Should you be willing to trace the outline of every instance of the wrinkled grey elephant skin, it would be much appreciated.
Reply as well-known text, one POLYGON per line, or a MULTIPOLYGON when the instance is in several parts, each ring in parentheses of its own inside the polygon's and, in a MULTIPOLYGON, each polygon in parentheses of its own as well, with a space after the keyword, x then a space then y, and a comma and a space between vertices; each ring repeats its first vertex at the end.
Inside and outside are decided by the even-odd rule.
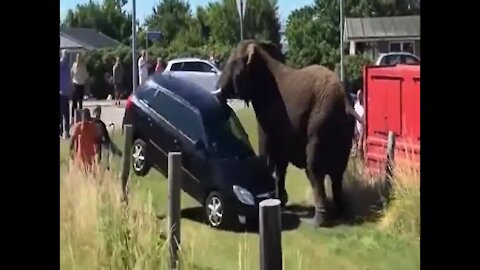
POLYGON ((345 210, 344 201, 342 197, 342 178, 348 162, 354 129, 355 118, 360 119, 348 102, 348 96, 338 76, 326 67, 314 65, 299 69, 291 68, 284 64, 284 57, 276 46, 252 40, 247 40, 242 42, 234 49, 227 62, 219 80, 221 91, 221 99, 238 98, 252 104, 255 112, 258 124, 260 154, 266 157, 277 181, 281 199, 285 204, 288 198, 285 188, 285 176, 288 163, 305 170, 313 190, 315 207, 314 226, 329 226, 331 219, 331 212, 327 206, 324 180, 327 173, 332 181, 333 200, 338 213, 342 214, 345 210))

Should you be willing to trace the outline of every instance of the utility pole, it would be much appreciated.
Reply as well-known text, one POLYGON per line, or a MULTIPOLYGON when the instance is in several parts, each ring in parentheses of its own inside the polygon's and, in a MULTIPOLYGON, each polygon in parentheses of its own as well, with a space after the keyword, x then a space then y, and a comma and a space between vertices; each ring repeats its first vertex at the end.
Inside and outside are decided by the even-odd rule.
POLYGON ((339 0, 340 2, 339 9, 340 9, 339 13, 340 11, 340 78, 343 83, 344 81, 344 64, 343 57, 344 59, 343 50, 343 24, 344 26, 343 19, 343 0, 339 0))
POLYGON ((136 93, 137 84, 136 79, 137 81, 137 64, 135 58, 136 60, 136 1, 132 0, 132 38, 131 42, 132 52, 132 85, 133 89, 132 93, 136 93))

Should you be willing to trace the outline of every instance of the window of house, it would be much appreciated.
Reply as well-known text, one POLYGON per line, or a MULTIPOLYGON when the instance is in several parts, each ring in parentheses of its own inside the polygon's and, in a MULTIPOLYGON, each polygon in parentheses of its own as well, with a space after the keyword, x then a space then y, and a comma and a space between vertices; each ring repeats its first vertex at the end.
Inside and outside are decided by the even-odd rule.
POLYGON ((389 47, 389 52, 403 52, 414 53, 414 42, 410 42, 390 42, 389 47))
POLYGON ((389 52, 400 52, 401 50, 402 43, 400 42, 392 42, 390 43, 389 52))
POLYGON ((414 46, 413 42, 403 42, 402 45, 402 51, 404 52, 408 52, 413 54, 414 52, 414 46))

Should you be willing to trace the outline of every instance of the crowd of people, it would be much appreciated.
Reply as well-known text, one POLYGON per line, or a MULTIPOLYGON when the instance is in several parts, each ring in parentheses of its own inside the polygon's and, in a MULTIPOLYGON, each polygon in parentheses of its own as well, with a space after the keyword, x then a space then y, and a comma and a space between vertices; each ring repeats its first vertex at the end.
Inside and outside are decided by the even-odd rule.
MULTIPOLYGON (((121 154, 117 147, 111 141, 106 125, 101 119, 101 106, 97 106, 94 110, 94 118, 91 117, 90 110, 83 107, 83 101, 85 93, 85 89, 89 81, 89 76, 83 56, 79 54, 76 55, 74 64, 70 67, 68 50, 63 50, 60 59, 60 82, 59 86, 60 102, 60 119, 59 123, 60 131, 60 136, 66 139, 70 139, 70 146, 71 156, 78 165, 84 168, 89 169, 96 163, 100 162, 102 155, 102 146, 107 146, 109 150, 116 154, 121 154), (81 110, 82 114, 78 123, 75 123, 74 117, 77 109, 81 110), (74 130, 73 131, 70 137, 70 130, 74 130), (73 122, 73 128, 70 127, 73 122), (72 104, 70 107, 70 100, 72 104)), ((123 69, 119 58, 117 58, 113 70, 112 82, 114 86, 116 98, 115 104, 119 105, 122 88, 123 69)))

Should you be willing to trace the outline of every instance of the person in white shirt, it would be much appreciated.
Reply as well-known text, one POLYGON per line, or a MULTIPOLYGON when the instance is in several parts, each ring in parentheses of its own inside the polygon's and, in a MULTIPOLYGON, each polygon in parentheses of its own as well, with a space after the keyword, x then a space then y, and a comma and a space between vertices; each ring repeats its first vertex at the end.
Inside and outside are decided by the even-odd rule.
POLYGON ((83 109, 83 101, 85 93, 85 87, 87 83, 89 78, 89 74, 86 67, 86 64, 82 55, 77 53, 75 61, 72 66, 71 71, 71 76, 73 85, 72 104, 72 112, 71 116, 74 117, 76 109, 83 109))
POLYGON ((147 54, 145 50, 142 50, 141 55, 141 56, 138 61, 138 67, 139 81, 139 85, 142 85, 144 81, 148 78, 148 58, 147 54))
MULTIPOLYGON (((361 152, 363 149, 364 128, 362 124, 358 121, 356 121, 356 125, 355 132, 357 153, 359 153, 362 157, 361 152)), ((357 99, 354 105, 354 109, 357 114, 363 119, 364 117, 364 108, 363 106, 364 102, 363 91, 364 90, 360 89, 357 92, 357 99)))

